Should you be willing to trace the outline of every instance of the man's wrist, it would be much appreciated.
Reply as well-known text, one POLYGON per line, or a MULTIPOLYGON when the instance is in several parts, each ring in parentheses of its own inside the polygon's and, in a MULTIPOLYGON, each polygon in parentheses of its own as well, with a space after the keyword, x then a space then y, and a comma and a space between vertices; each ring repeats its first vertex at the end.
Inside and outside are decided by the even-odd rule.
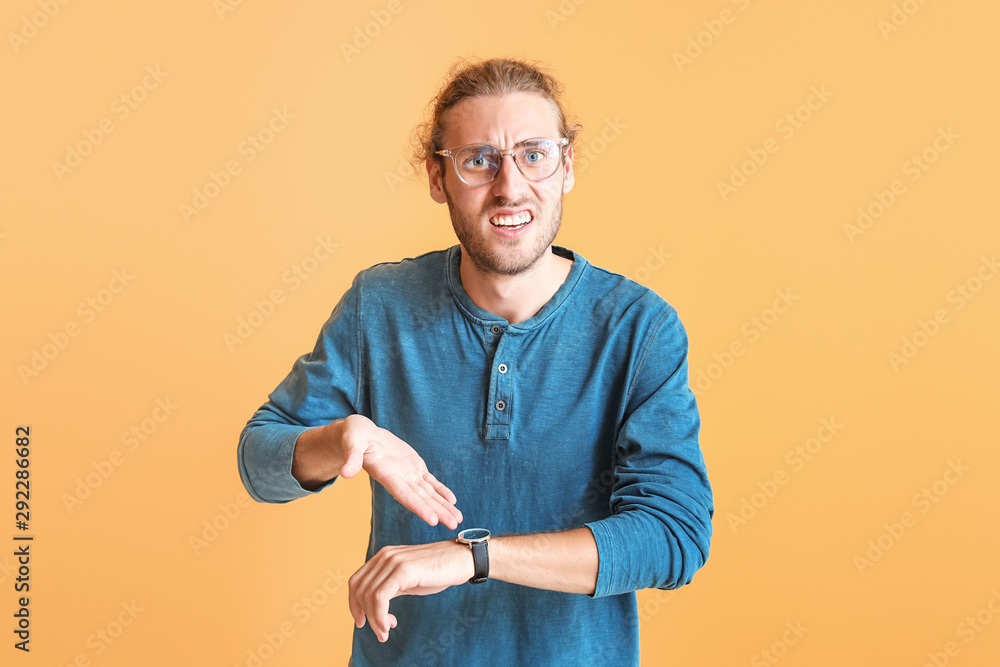
POLYGON ((593 594, 596 589, 596 583, 599 570, 599 554, 595 538, 590 528, 585 526, 563 531, 495 536, 490 539, 490 579, 509 583, 563 592, 593 594))
POLYGON ((310 428, 299 435, 294 446, 291 473, 305 490, 314 490, 339 475, 345 461, 340 460, 339 453, 342 449, 339 445, 343 432, 344 420, 340 419, 323 426, 310 428))
POLYGON ((456 542, 469 547, 472 557, 474 568, 474 575, 468 580, 474 584, 485 583, 489 578, 490 567, 489 550, 489 541, 491 534, 489 530, 481 528, 471 528, 460 531, 456 537, 456 542))
POLYGON ((443 543, 448 545, 448 549, 455 552, 458 565, 461 569, 462 581, 470 581, 475 575, 475 566, 473 556, 471 550, 468 545, 453 540, 449 540, 443 543))

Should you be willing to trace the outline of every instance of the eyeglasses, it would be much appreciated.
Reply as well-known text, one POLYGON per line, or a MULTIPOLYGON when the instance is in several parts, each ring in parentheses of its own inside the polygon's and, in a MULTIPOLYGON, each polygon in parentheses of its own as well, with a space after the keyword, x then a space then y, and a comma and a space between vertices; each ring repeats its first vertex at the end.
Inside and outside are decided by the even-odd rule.
POLYGON ((565 154, 565 146, 570 142, 566 137, 557 139, 533 138, 520 142, 508 151, 500 151, 498 147, 488 144, 478 143, 437 151, 436 154, 450 157, 459 179, 468 185, 482 185, 493 181, 499 170, 503 157, 509 154, 524 177, 533 181, 541 181, 553 175, 562 163, 562 158, 565 154))

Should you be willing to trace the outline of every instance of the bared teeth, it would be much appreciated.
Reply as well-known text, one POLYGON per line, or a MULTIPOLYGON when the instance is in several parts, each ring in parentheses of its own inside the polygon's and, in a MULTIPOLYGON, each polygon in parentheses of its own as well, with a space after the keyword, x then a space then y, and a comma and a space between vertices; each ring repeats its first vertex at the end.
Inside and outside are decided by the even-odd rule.
POLYGON ((518 227, 532 220, 531 214, 526 211, 513 215, 501 215, 495 216, 490 219, 492 225, 505 227, 518 227))

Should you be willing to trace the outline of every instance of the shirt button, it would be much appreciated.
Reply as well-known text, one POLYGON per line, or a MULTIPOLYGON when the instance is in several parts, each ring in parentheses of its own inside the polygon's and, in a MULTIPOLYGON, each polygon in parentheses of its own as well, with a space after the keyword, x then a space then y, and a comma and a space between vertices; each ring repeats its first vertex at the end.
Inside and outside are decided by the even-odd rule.
POLYGON ((502 374, 504 374, 507 372, 508 368, 505 364, 501 363, 498 367, 498 371, 502 374))
POLYGON ((499 334, 501 333, 502 329, 499 325, 495 324, 491 326, 490 330, 494 335, 499 334))
POLYGON ((495 404, 495 408, 500 411, 504 410, 506 406, 505 402, 502 400, 498 400, 495 404))

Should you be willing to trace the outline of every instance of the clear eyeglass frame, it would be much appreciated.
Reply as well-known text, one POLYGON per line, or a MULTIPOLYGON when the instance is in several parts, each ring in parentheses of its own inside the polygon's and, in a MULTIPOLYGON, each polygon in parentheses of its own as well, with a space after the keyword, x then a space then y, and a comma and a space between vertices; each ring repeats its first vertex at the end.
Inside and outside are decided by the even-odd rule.
POLYGON ((563 163, 563 159, 566 155, 566 147, 569 143, 569 138, 563 137, 556 139, 541 137, 535 137, 521 141, 508 151, 502 151, 496 146, 482 142, 477 142, 434 152, 436 154, 451 158, 454 170, 459 179, 467 185, 473 186, 484 185, 494 180, 502 165, 503 157, 509 155, 522 175, 527 179, 533 181, 542 181, 554 175, 563 163), (457 162, 456 155, 464 149, 474 147, 490 147, 497 158, 497 166, 489 179, 478 182, 469 182, 462 175, 457 162), (541 141, 550 141, 556 144, 560 150, 560 159, 554 165, 551 172, 543 176, 536 177, 528 175, 523 168, 522 159, 529 151, 525 151, 525 144, 541 141))

